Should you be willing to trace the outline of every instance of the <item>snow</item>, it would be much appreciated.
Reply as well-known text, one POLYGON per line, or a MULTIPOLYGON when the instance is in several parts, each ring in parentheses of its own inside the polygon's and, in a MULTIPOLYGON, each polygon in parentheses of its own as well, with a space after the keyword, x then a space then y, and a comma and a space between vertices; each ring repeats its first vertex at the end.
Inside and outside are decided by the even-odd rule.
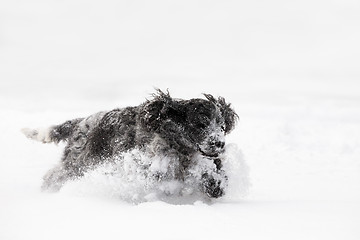
MULTIPOLYGON (((121 238, 146 239, 360 239, 360 199, 360 38, 360 2, 351 0, 339 1, 227 1, 116 1, 112 0, 96 1, 67 0, 63 1, 17 1, 0 1, 0 144, 1 148, 0 169, 0 239, 117 239, 121 238), (59 193, 44 193, 40 191, 42 176, 57 163, 61 156, 63 145, 44 144, 27 139, 20 131, 23 127, 41 128, 112 108, 139 104, 154 91, 154 87, 168 89, 173 96, 179 98, 201 97, 201 92, 222 96, 231 103, 240 117, 240 122, 227 139, 229 159, 243 159, 249 167, 250 186, 247 196, 243 196, 247 185, 246 171, 237 175, 235 161, 230 169, 237 178, 229 186, 231 191, 225 198, 212 202, 195 199, 187 202, 171 201, 159 201, 156 195, 147 194, 144 203, 132 204, 118 198, 123 188, 100 172, 95 172, 78 182, 69 183, 59 193)), ((162 188, 176 193, 177 183, 172 182, 162 188)), ((167 164, 159 162, 153 168, 163 168, 167 164)), ((127 191, 136 190, 127 185, 127 191)))
MULTIPOLYGON (((213 163, 201 155, 195 156, 197 164, 190 169, 191 176, 188 176, 184 181, 180 181, 175 178, 175 168, 179 161, 176 157, 166 156, 152 156, 137 149, 135 149, 121 155, 114 157, 112 162, 103 164, 95 169, 86 173, 84 177, 69 182, 61 189, 61 193, 63 193, 74 196, 86 196, 115 199, 124 201, 133 204, 137 204, 152 201, 162 201, 173 204, 182 205, 195 203, 197 201, 211 202, 198 188, 198 184, 201 180, 202 175, 205 171, 214 168, 213 163)), ((227 195, 222 199, 231 200, 237 200, 247 195, 249 187, 249 180, 248 167, 241 153, 236 144, 228 144, 225 148, 225 152, 221 157, 223 160, 223 169, 227 172, 228 182, 223 182, 223 188, 226 188, 227 195)), ((222 180, 219 175, 214 175, 216 180, 222 180)))

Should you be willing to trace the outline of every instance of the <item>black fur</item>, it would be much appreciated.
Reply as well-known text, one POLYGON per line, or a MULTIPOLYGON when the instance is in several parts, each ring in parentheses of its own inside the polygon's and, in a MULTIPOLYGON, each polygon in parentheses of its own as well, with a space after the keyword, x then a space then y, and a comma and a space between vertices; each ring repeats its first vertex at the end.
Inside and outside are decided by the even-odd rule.
POLYGON ((57 190, 69 179, 80 177, 88 170, 106 161, 112 161, 112 157, 135 148, 152 154, 175 155, 179 161, 179 165, 175 178, 179 180, 185 180, 194 161, 194 156, 200 154, 213 163, 214 168, 205 170, 201 177, 199 188, 209 197, 216 198, 224 195, 227 178, 222 168, 221 154, 224 150, 224 136, 234 128, 238 116, 222 97, 216 98, 208 94, 204 94, 207 99, 195 99, 185 100, 171 98, 169 93, 158 90, 153 98, 138 106, 117 109, 107 112, 101 112, 86 118, 80 118, 52 127, 50 133, 50 140, 54 142, 68 141, 60 165, 50 171, 44 178, 43 189, 57 190), (214 175, 221 175, 220 179, 214 175))

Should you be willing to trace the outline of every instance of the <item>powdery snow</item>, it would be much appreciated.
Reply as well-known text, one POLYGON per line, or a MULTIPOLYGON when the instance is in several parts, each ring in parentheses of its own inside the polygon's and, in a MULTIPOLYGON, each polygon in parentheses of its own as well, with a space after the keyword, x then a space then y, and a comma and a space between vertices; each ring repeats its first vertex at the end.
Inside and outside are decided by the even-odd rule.
MULTIPOLYGON (((200 180, 203 166, 209 164, 208 160, 200 156, 197 157, 197 165, 192 168, 190 177, 184 182, 176 180, 171 176, 172 168, 179 161, 166 156, 159 156, 151 157, 135 149, 122 155, 113 163, 107 163, 85 174, 83 178, 67 183, 60 191, 69 195, 79 196, 106 197, 125 201, 134 204, 150 201, 159 201, 159 200, 173 204, 190 204, 198 201, 211 202, 198 188, 198 184, 200 180), (171 174, 167 179, 160 180, 154 177, 154 173, 171 174)), ((248 167, 243 158, 241 153, 235 144, 228 144, 225 149, 223 167, 228 175, 228 186, 226 189, 226 195, 222 200, 238 200, 245 196, 248 192, 249 186, 249 180, 248 167)))

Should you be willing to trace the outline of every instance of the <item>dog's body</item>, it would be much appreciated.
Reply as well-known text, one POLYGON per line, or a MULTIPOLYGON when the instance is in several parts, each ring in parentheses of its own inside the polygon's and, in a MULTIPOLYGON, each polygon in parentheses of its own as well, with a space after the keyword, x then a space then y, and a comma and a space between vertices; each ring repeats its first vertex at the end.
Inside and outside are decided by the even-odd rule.
MULTIPOLYGON (((192 167, 196 165, 196 156, 201 155, 211 163, 203 170, 199 182, 199 189, 210 197, 215 198, 223 196, 226 185, 227 177, 222 168, 221 154, 223 153, 225 142, 224 137, 234 128, 237 116, 223 98, 216 99, 212 96, 205 94, 206 99, 196 99, 184 100, 171 98, 169 94, 158 90, 158 94, 154 95, 153 99, 135 107, 128 107, 107 112, 99 112, 87 118, 80 118, 68 121, 62 124, 42 130, 23 129, 24 134, 28 137, 45 143, 67 141, 61 164, 49 171, 44 178, 43 189, 56 190, 60 189, 67 180, 80 177, 88 170, 106 161, 110 161, 123 153, 136 148, 150 156, 160 155, 171 156, 178 161, 173 166, 172 178, 183 181, 191 174, 192 167)), ((170 177, 162 173, 156 177, 160 179, 170 177)))

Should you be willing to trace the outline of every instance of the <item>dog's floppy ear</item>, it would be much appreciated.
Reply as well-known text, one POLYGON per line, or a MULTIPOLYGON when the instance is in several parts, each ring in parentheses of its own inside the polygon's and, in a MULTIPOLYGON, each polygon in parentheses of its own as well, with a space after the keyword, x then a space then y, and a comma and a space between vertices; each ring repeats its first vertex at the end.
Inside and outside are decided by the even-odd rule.
POLYGON ((226 134, 230 132, 234 129, 236 123, 239 118, 238 116, 232 108, 231 109, 231 104, 226 103, 224 98, 219 96, 218 101, 220 108, 220 110, 225 121, 225 132, 226 134))
POLYGON ((236 123, 239 118, 237 114, 235 112, 231 107, 231 104, 226 103, 225 99, 222 97, 220 97, 217 99, 210 94, 204 94, 204 95, 208 100, 216 105, 220 110, 225 122, 225 128, 224 130, 226 134, 230 133, 234 128, 236 123))

